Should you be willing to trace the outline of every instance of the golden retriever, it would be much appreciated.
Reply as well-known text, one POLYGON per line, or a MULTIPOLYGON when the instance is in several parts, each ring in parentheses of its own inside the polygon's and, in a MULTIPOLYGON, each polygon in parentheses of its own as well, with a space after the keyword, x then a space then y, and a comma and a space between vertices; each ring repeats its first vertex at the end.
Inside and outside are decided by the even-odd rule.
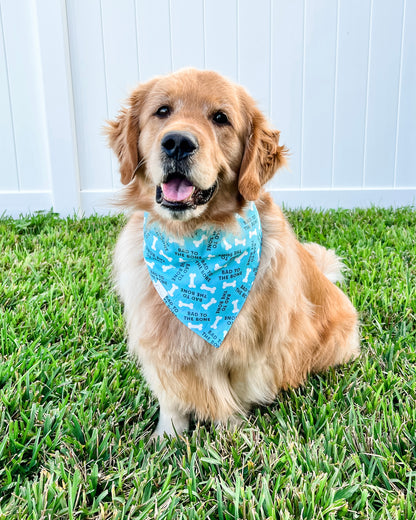
POLYGON ((342 278, 340 271, 342 265, 334 253, 316 244, 300 244, 286 219, 263 186, 285 162, 286 148, 279 144, 279 132, 271 128, 253 100, 245 90, 214 72, 185 69, 140 85, 135 89, 115 120, 108 122, 106 129, 110 145, 118 157, 124 190, 121 203, 133 212, 117 242, 114 259, 114 272, 118 292, 124 305, 129 349, 140 361, 145 378, 160 403, 160 418, 154 435, 181 433, 189 427, 189 416, 221 423, 237 422, 253 405, 270 403, 281 389, 302 385, 308 373, 319 371, 355 358, 360 353, 357 314, 349 299, 334 283, 342 278), (243 216, 253 200, 260 218, 262 235, 261 256, 256 277, 244 305, 219 348, 213 346, 176 318, 165 304, 151 280, 143 254, 143 228, 144 212, 167 236, 190 237, 199 229, 232 231, 238 215, 243 216))

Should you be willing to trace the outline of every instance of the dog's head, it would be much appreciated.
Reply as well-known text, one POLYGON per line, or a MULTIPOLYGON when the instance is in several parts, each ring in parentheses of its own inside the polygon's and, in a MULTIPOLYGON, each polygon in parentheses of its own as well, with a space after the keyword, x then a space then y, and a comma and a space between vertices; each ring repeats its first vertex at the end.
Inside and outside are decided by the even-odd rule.
POLYGON ((115 121, 109 122, 106 129, 110 145, 118 156, 122 183, 128 185, 127 205, 153 212, 166 221, 198 222, 201 218, 220 221, 227 215, 242 208, 245 202, 259 198, 261 188, 285 161, 285 148, 279 145, 279 132, 269 128, 265 118, 245 90, 213 72, 188 69, 163 77, 159 77, 139 86, 130 96, 127 107, 122 109, 115 121))

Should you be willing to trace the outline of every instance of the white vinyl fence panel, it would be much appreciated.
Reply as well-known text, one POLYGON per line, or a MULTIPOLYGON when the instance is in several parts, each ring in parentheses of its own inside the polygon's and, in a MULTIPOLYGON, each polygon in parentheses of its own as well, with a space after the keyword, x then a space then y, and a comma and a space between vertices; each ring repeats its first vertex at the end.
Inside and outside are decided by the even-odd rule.
POLYGON ((121 103, 138 82, 188 66, 215 70, 242 84, 249 90, 291 151, 290 170, 281 172, 269 185, 277 201, 289 206, 342 207, 415 204, 416 195, 416 0, 228 0, 0 0, 0 213, 12 214, 52 208, 62 214, 108 212, 112 196, 120 187, 116 161, 107 147, 102 132, 104 121, 115 116, 121 103))

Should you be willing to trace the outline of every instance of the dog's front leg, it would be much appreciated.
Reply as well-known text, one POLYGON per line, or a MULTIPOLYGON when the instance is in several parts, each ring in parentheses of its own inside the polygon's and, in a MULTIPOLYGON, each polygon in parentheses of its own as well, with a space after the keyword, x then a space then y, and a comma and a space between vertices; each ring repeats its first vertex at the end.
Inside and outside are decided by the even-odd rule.
POLYGON ((169 436, 173 436, 176 434, 180 434, 189 427, 189 416, 179 411, 175 405, 167 399, 165 398, 159 400, 160 406, 160 412, 158 424, 152 436, 155 437, 162 437, 165 433, 169 436))
MULTIPOLYGON (((160 408, 159 420, 156 428, 152 435, 152 438, 162 437, 165 433, 169 436, 174 436, 181 433, 189 427, 189 414, 185 412, 181 402, 166 385, 162 384, 160 377, 160 373, 152 359, 143 355, 144 350, 137 349, 142 355, 140 360, 144 376, 151 390, 158 400, 160 408)), ((130 351, 135 351, 131 342, 129 346, 130 351)), ((173 376, 163 373, 165 379, 173 376)), ((132 335, 129 336, 131 341, 132 335)))

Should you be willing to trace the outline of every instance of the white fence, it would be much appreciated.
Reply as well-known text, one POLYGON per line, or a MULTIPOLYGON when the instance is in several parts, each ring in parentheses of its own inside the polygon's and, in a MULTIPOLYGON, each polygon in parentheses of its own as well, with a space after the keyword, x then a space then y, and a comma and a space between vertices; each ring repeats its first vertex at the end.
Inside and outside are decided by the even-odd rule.
POLYGON ((113 117, 130 89, 139 81, 186 66, 214 69, 245 85, 272 121, 291 151, 291 171, 281 173, 270 185, 277 200, 293 206, 337 207, 413 204, 416 197, 416 0, 65 0, 0 0, 0 211, 15 215, 22 212, 53 208, 62 213, 106 211, 105 203, 119 187, 117 165, 106 145, 101 130, 104 120, 113 117))

